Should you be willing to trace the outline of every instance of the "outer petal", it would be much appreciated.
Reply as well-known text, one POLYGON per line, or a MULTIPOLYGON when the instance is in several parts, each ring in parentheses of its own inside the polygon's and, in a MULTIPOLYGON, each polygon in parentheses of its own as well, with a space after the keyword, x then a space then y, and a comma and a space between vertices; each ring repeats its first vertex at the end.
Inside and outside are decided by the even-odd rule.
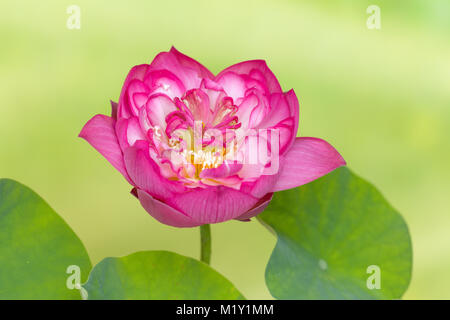
POLYGON ((166 199, 171 197, 176 192, 183 192, 184 187, 163 177, 158 166, 153 159, 150 158, 149 151, 148 142, 140 140, 136 142, 134 146, 127 148, 124 153, 124 162, 130 177, 136 187, 145 191, 151 195, 160 199, 166 199))
POLYGON ((115 121, 113 118, 103 115, 96 115, 86 123, 79 135, 79 137, 83 138, 89 143, 101 154, 129 181, 130 181, 124 162, 123 157, 115 132, 115 121))
POLYGON ((237 219, 235 220, 247 221, 253 217, 254 217, 263 212, 268 205, 272 199, 273 195, 273 193, 268 193, 268 194, 259 200, 257 204, 251 209, 242 215, 234 219, 237 219))
POLYGON ((240 74, 248 75, 254 78, 261 74, 261 79, 256 79, 260 81, 265 81, 265 83, 269 89, 271 93, 282 92, 281 87, 276 77, 268 67, 264 60, 251 60, 235 64, 225 69, 218 74, 217 78, 219 78, 225 73, 230 71, 235 73, 240 74))
POLYGON ((159 70, 164 69, 171 72, 181 80, 186 90, 195 88, 199 88, 202 78, 209 78, 213 79, 214 77, 211 72, 199 63, 176 50, 173 46, 169 52, 162 52, 155 57, 150 66, 150 70, 159 70))
POLYGON ((317 138, 301 137, 296 139, 293 145, 286 155, 277 181, 272 191, 274 192, 292 188, 305 184, 323 176, 328 173, 341 166, 346 165, 345 161, 335 148, 325 141, 317 138))
POLYGON ((141 64, 143 65, 138 65, 132 68, 128 74, 126 79, 123 85, 119 100, 118 111, 118 117, 129 118, 131 113, 131 107, 129 104, 128 98, 126 94, 130 82, 137 79, 138 80, 143 81, 147 72, 149 65, 145 64, 141 64))
POLYGON ((127 119, 123 118, 118 119, 115 126, 116 130, 116 135, 120 146, 123 152, 129 147, 133 145, 136 141, 141 140, 146 140, 145 134, 142 130, 139 121, 136 117, 132 117, 127 119))
POLYGON ((187 216, 179 211, 160 201, 154 198, 144 191, 137 188, 137 196, 141 204, 147 212, 157 220, 162 223, 168 225, 176 227, 193 227, 201 225, 201 223, 195 221, 191 218, 187 216))
POLYGON ((291 90, 284 94, 289 105, 291 111, 291 115, 295 121, 294 134, 294 136, 296 136, 298 132, 299 118, 299 102, 297 97, 293 89, 291 89, 291 90))
MULTIPOLYGON (((263 175, 256 180, 255 182, 251 182, 243 183, 240 190, 253 196, 254 197, 259 198, 263 197, 268 193, 272 192, 276 183, 278 179, 279 173, 271 175, 263 175)), ((280 163, 283 163, 283 158, 280 156, 280 163)))
POLYGON ((144 82, 137 79, 133 79, 129 84, 125 96, 126 100, 124 101, 128 102, 128 108, 132 116, 138 116, 140 110, 147 100, 149 89, 144 82))
POLYGON ((275 129, 279 130, 280 141, 279 142, 279 153, 280 155, 284 155, 287 150, 291 147, 295 140, 296 133, 294 130, 295 125, 295 121, 296 120, 291 117, 286 119, 279 123, 271 129, 275 129))
POLYGON ((197 73, 201 78, 205 78, 214 79, 214 75, 205 67, 201 64, 200 63, 177 50, 174 46, 172 46, 170 51, 177 59, 180 64, 185 67, 188 68, 195 70, 197 73))
POLYGON ((257 203, 258 199, 239 191, 223 186, 211 187, 205 189, 197 188, 192 191, 180 194, 168 200, 167 203, 179 209, 194 220, 198 221, 202 224, 217 223, 229 220, 241 215, 253 207, 257 203))

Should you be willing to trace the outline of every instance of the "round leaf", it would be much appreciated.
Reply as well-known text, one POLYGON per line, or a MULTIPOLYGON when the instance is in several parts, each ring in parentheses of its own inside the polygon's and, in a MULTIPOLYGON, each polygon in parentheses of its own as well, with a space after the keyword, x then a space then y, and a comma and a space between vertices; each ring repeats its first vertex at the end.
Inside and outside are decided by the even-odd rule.
POLYGON ((402 218, 373 186, 355 175, 345 166, 313 182, 297 188, 276 193, 266 211, 259 216, 260 221, 276 233, 278 240, 266 270, 266 283, 273 296, 280 299, 391 299, 400 298, 410 283, 412 264, 412 248, 407 226, 402 218))
MULTIPOLYGON (((7 179, 0 179, 0 299, 81 299, 80 292, 76 289, 69 289, 66 284, 68 279, 72 274, 67 274, 68 266, 78 266, 81 275, 87 275, 91 267, 89 258, 83 245, 77 236, 63 220, 46 202, 30 189, 20 183, 7 179)), ((83 280, 82 276, 79 281, 83 280)))
POLYGON ((93 300, 106 299, 110 300, 123 299, 213 299, 244 299, 240 292, 225 278, 203 262, 173 253, 164 251, 147 251, 135 253, 121 258, 106 258, 96 265, 90 274, 88 282, 83 287, 88 291, 88 298, 93 300))

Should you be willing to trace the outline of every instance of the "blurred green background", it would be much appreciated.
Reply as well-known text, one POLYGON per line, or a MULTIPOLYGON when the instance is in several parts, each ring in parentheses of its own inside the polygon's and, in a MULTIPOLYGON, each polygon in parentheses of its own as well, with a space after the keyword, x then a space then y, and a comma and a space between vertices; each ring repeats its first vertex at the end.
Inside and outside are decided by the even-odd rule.
MULTIPOLYGON (((110 113, 109 98, 117 100, 125 76, 133 65, 150 62, 158 52, 168 50, 171 45, 200 61, 215 73, 236 62, 258 58, 265 59, 286 90, 294 88, 300 100, 300 135, 321 137, 332 143, 343 155, 352 169, 376 185, 405 218, 410 226, 414 250, 413 280, 404 298, 450 298, 450 12, 449 0, 367 1, 166 1, 21 1, 3 0, 0 5, 0 177, 13 178, 33 188, 59 212, 84 242, 94 264, 107 256, 121 256, 140 250, 164 249, 195 257, 199 255, 199 229, 177 229, 159 224, 146 213, 129 193, 131 186, 94 150, 77 136, 85 122, 96 113, 110 113), (81 30, 68 30, 66 8, 73 3, 81 7, 81 30), (371 3, 381 7, 381 30, 368 30, 366 9, 371 3)), ((245 223, 233 221, 213 226, 213 267, 229 278, 248 298, 270 298, 264 283, 264 270, 276 239, 257 222, 245 223)))

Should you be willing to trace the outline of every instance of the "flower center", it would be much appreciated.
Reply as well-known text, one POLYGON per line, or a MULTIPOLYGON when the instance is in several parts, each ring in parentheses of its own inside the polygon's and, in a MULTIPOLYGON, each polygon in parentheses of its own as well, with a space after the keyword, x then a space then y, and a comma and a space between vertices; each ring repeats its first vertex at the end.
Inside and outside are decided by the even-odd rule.
POLYGON ((200 179, 200 174, 203 170, 216 168, 222 164, 227 152, 226 147, 230 139, 235 137, 228 137, 227 130, 235 130, 242 126, 236 114, 238 108, 233 103, 233 99, 220 92, 216 93, 214 97, 208 95, 203 91, 199 89, 195 89, 187 92, 181 99, 175 98, 175 103, 178 109, 166 116, 166 122, 167 126, 166 133, 169 140, 168 144, 169 148, 178 152, 187 163, 192 165, 195 170, 192 176, 195 179, 200 179))

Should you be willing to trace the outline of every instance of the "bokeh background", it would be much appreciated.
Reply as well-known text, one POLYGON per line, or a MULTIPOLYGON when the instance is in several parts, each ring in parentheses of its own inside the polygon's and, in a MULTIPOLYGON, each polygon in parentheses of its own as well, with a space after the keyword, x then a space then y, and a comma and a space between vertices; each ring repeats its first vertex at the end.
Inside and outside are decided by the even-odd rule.
MULTIPOLYGON (((0 7, 0 177, 13 178, 33 188, 55 208, 83 240, 94 264, 108 256, 121 256, 140 250, 170 250, 195 258, 199 253, 199 229, 177 229, 159 224, 146 213, 129 193, 130 186, 99 154, 77 136, 84 123, 96 113, 110 113, 109 98, 117 100, 125 75, 134 64, 149 63, 158 52, 167 50, 172 46, 197 59, 216 73, 225 67, 242 60, 260 58, 266 60, 286 90, 294 88, 301 103, 300 135, 321 137, 332 143, 342 153, 353 170, 377 186, 394 206, 402 213, 410 227, 414 250, 413 280, 404 298, 450 299, 450 2, 446 0, 364 1, 261 1, 228 0, 180 1, 36 1, 2 0, 0 7), (372 3, 381 7, 381 30, 368 30, 366 8, 372 3), (81 30, 69 30, 66 26, 68 6, 73 4, 81 7, 81 30)), ((213 267, 229 278, 248 298, 271 298, 264 284, 264 270, 276 239, 255 220, 251 223, 229 222, 213 226, 213 267)))

